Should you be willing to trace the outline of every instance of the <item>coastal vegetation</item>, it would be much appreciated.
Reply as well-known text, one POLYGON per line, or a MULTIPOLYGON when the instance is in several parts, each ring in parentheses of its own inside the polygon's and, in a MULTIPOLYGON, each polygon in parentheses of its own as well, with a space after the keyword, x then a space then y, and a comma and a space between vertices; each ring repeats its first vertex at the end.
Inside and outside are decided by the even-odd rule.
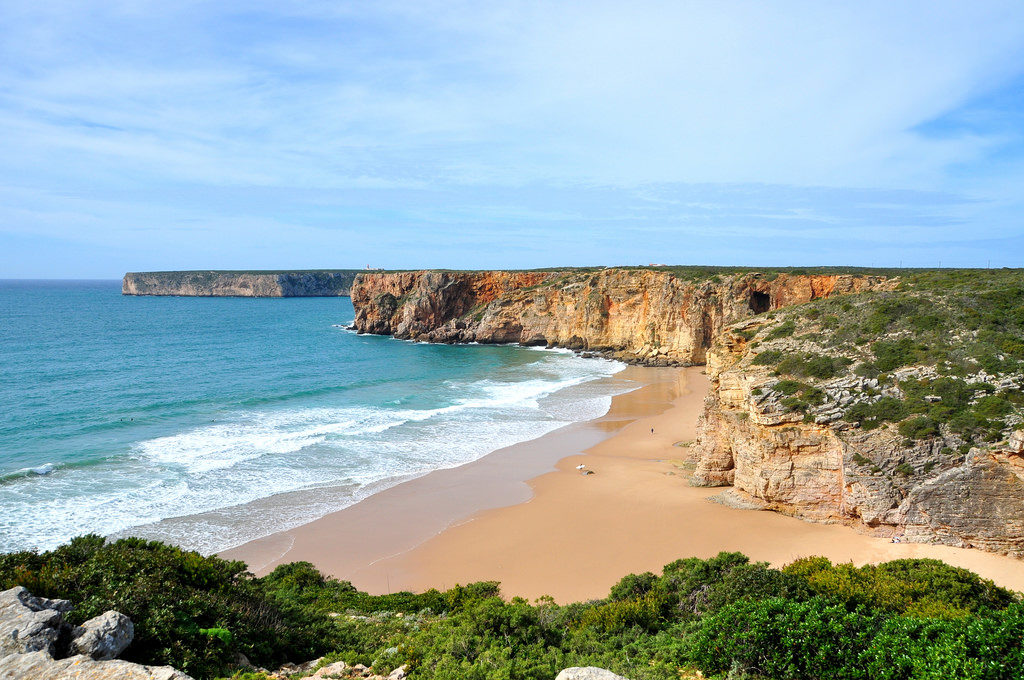
POLYGON ((951 270, 918 272, 906 276, 896 291, 877 291, 820 300, 767 313, 759 325, 737 331, 753 350, 749 364, 769 367, 780 381, 770 388, 789 398, 788 407, 816 416, 828 412, 867 431, 888 425, 909 441, 941 439, 952 450, 1004 441, 1024 417, 1024 274, 1016 270, 951 270), (855 384, 842 383, 848 394, 829 390, 829 381, 840 382, 847 378, 863 378, 855 384), (810 383, 794 398, 790 388, 795 378, 810 383), (800 399, 809 389, 825 398, 800 399))
MULTIPOLYGON (((710 677, 796 679, 1014 678, 1024 676, 1024 607, 1018 595, 968 571, 933 560, 901 560, 861 568, 817 558, 801 559, 780 570, 735 553, 673 561, 660 572, 627 575, 601 600, 560 605, 546 597, 531 603, 521 598, 502 599, 496 582, 480 582, 447 590, 372 596, 346 582, 324 576, 307 562, 284 564, 262 579, 250 575, 243 564, 138 539, 107 540, 85 535, 53 551, 0 555, 0 588, 22 585, 40 596, 70 598, 77 604, 71 620, 81 621, 113 608, 135 621, 136 640, 122 657, 141 663, 170 664, 201 679, 240 673, 239 653, 263 668, 324 656, 323 664, 339 660, 367 665, 382 674, 406 664, 411 678, 552 678, 566 666, 600 665, 635 680, 689 677, 698 670, 710 677)), ((251 670, 236 677, 263 678, 251 670)))

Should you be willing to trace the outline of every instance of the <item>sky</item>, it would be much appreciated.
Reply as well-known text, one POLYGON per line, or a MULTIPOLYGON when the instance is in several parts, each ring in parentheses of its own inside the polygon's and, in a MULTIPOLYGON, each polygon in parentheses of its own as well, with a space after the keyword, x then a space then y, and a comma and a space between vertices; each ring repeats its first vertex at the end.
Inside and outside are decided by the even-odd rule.
POLYGON ((737 265, 1024 266, 1024 1, 674 2, 535 1, 191 2, 0 0, 0 278, 118 278, 128 270, 342 268, 510 268, 661 263, 737 265))

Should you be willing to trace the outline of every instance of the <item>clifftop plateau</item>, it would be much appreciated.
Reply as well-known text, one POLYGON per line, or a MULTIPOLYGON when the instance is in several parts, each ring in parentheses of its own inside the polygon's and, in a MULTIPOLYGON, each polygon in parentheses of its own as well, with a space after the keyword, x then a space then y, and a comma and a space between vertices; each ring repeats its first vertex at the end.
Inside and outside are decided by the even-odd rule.
POLYGON ((194 271, 130 272, 125 274, 122 285, 122 295, 179 296, 292 297, 321 297, 348 296, 355 278, 360 270, 309 270, 305 271, 194 271))

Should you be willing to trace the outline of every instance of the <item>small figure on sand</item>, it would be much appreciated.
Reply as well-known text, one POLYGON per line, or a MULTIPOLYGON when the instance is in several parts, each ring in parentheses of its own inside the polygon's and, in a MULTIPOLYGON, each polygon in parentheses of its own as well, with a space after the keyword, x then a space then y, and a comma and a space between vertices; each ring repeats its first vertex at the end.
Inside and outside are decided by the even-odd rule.
POLYGON ((582 470, 586 468, 586 466, 585 464, 581 464, 575 467, 578 470, 582 470))
POLYGON ((655 431, 653 427, 651 429, 651 434, 653 435, 655 431))

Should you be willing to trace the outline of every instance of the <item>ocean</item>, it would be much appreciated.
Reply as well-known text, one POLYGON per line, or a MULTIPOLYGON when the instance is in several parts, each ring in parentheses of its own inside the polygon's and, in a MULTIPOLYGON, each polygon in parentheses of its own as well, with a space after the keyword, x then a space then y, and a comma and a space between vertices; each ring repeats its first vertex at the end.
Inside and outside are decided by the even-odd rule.
POLYGON ((116 281, 0 281, 0 551, 52 548, 79 534, 125 535, 140 532, 209 554, 304 523, 414 476, 470 462, 494 450, 537 437, 569 423, 599 417, 609 409, 611 397, 635 385, 614 378, 623 365, 564 352, 513 346, 431 345, 356 334, 346 329, 355 316, 349 298, 222 298, 124 297, 116 281), (144 528, 158 521, 213 512, 222 522, 176 521, 155 532, 144 528), (279 495, 276 512, 252 517, 245 504, 279 495))

